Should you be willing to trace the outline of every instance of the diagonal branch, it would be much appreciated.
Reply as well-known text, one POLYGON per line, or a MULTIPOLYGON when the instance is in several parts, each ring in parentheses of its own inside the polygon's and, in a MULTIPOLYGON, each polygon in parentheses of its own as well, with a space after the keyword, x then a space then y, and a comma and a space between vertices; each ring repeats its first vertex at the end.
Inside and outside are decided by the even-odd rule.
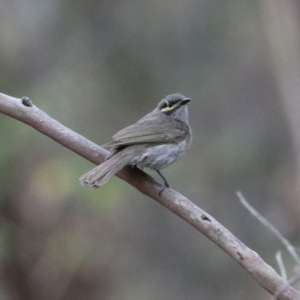
MULTIPOLYGON (((272 267, 265 263, 258 254, 247 247, 230 232, 211 216, 185 197, 169 187, 159 197, 159 193, 161 185, 148 175, 142 171, 135 168, 126 167, 117 173, 117 176, 124 180, 144 194, 155 200, 183 219, 207 237, 222 249, 249 272, 263 288, 273 295, 277 292, 280 287, 286 287, 286 281, 279 276, 272 267)), ((108 152, 99 146, 61 124, 33 105, 28 98, 17 99, 0 93, 0 112, 27 124, 74 152, 92 162, 98 164, 102 162, 106 156, 108 152)), ((300 293, 293 288, 288 286, 278 298, 281 300, 300 300, 300 293)))
POLYGON ((299 266, 300 264, 300 258, 295 248, 274 226, 264 217, 244 198, 243 194, 239 191, 237 194, 241 202, 251 214, 255 217, 273 233, 286 248, 287 250, 294 259, 299 266))

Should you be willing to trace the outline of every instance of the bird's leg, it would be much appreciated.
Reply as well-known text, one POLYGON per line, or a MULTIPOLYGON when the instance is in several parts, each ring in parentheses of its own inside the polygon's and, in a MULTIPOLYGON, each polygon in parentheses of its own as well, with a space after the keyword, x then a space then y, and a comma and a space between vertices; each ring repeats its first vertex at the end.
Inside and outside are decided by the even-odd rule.
POLYGON ((167 180, 162 174, 159 170, 156 170, 156 171, 163 180, 163 182, 164 182, 160 191, 159 190, 159 195, 161 195, 161 194, 165 189, 170 187, 170 186, 167 180))

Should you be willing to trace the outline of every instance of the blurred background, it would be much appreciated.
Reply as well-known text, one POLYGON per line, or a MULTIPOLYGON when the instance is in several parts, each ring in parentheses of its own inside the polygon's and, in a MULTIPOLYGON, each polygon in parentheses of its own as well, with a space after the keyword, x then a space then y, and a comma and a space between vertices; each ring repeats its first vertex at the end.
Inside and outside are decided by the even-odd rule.
MULTIPOLYGON (((300 2, 296 0, 227 1, 207 0, 156 0, 152 1, 122 0, 84 1, 0 0, 0 92, 16 97, 29 96, 35 104, 60 122, 99 144, 105 144, 115 132, 134 122, 154 108, 160 99, 171 93, 179 92, 193 99, 189 106, 194 139, 191 149, 180 161, 163 171, 173 187, 211 214, 278 271, 274 253, 283 249, 283 257, 289 276, 293 276, 294 262, 274 236, 246 211, 237 198, 236 191, 240 190, 251 204, 298 248, 300 242, 300 2)), ((247 272, 200 233, 163 207, 115 177, 99 190, 79 186, 78 178, 92 167, 90 163, 24 124, 0 114, 0 300, 31 299, 47 300, 82 299, 120 300, 185 299, 270 299, 269 294, 261 288, 247 272)))

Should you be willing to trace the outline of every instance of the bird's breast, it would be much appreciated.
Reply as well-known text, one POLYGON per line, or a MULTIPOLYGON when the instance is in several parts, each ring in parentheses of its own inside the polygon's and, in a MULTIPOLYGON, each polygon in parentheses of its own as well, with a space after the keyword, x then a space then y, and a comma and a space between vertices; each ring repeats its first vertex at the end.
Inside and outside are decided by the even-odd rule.
POLYGON ((156 146, 150 144, 146 147, 144 152, 133 160, 132 164, 134 164, 142 168, 144 167, 157 170, 163 169, 176 161, 183 155, 184 155, 189 145, 186 141, 184 141, 177 144, 170 144, 154 145, 156 146))

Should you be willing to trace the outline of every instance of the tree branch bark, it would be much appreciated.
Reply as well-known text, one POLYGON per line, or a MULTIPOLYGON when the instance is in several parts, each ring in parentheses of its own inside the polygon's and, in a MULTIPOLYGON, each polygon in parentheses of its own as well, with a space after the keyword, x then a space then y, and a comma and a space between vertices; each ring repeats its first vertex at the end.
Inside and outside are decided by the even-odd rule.
MULTIPOLYGON (((287 285, 286 281, 278 275, 274 269, 263 261, 261 257, 255 252, 247 247, 223 226, 207 213, 181 194, 170 188, 167 189, 159 196, 161 185, 148 175, 141 170, 129 167, 125 167, 116 175, 144 194, 155 200, 183 219, 207 237, 222 249, 249 272, 261 286, 271 294, 274 295, 283 287, 286 289, 277 297, 281 300, 300 300, 300 293, 292 287, 287 285)), ((100 164, 109 152, 75 132, 64 126, 31 103, 28 98, 17 99, 0 93, 0 112, 25 123, 81 156, 96 164, 100 164)))

